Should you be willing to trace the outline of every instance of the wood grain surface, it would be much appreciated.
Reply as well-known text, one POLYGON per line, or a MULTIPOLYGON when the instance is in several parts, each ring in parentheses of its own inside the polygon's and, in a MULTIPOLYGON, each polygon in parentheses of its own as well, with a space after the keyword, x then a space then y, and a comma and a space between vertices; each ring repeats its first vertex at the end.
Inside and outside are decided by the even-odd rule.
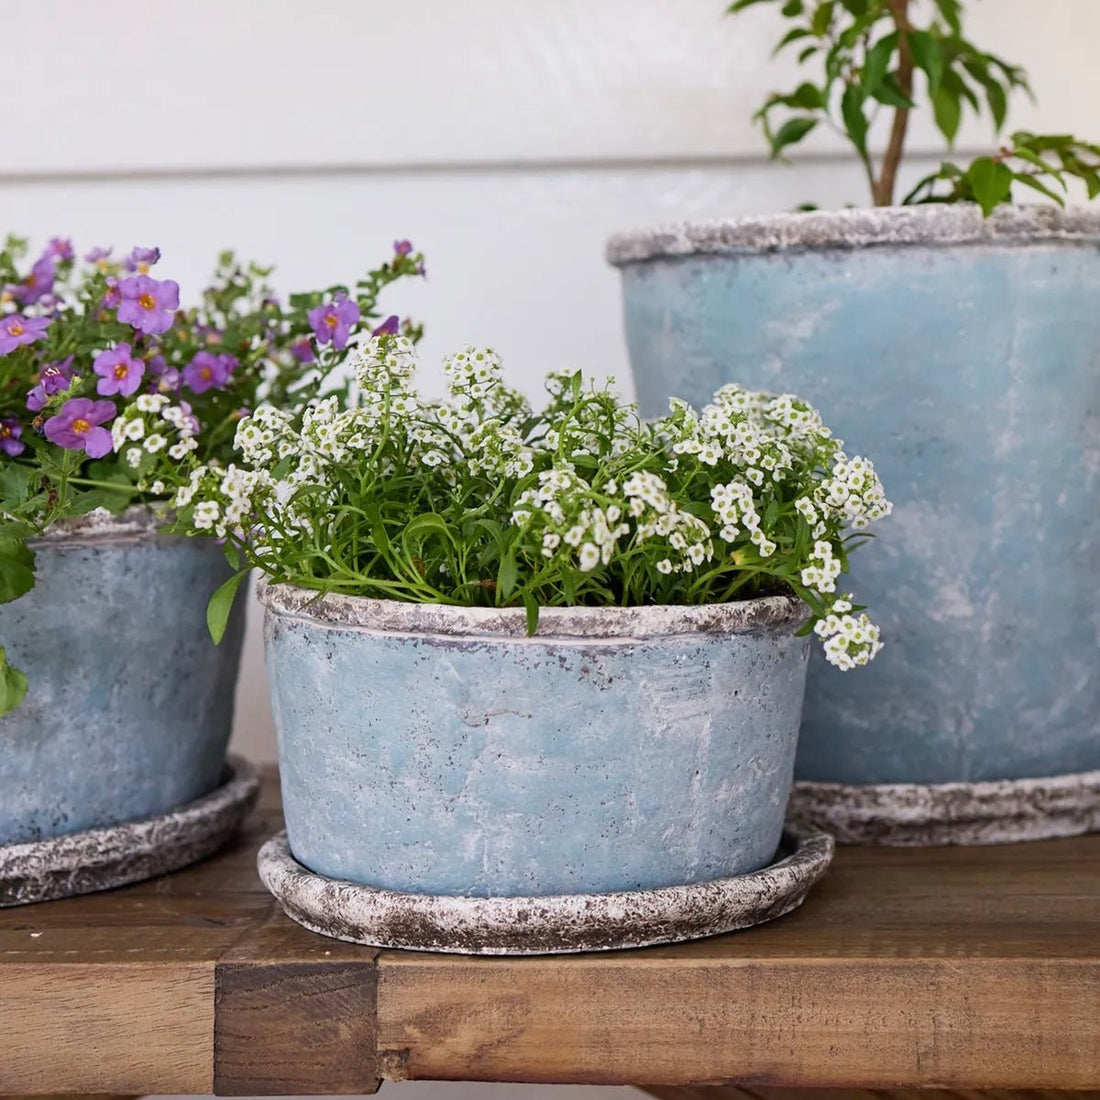
POLYGON ((261 806, 238 844, 204 864, 162 879, 112 892, 0 912, 0 1095, 190 1093, 238 1094, 369 1093, 380 1079, 429 1078, 649 1085, 667 1099, 797 1100, 787 1088, 820 1088, 804 1100, 869 1100, 860 1089, 1100 1089, 1100 836, 1000 848, 923 850, 845 849, 801 910, 770 925, 689 945, 562 958, 484 959, 384 951, 318 938, 284 918, 254 872, 255 848, 281 826, 277 786, 269 776, 261 806))

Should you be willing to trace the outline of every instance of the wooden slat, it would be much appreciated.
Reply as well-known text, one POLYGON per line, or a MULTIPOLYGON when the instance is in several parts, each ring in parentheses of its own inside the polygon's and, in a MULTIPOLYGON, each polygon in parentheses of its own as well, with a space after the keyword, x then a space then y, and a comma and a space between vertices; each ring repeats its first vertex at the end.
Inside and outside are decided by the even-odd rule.
POLYGON ((55 968, 9 962, 0 967, 0 1094, 114 1093, 211 1093, 213 1085, 213 971, 207 967, 170 964, 69 964, 55 968))
POLYGON ((934 1089, 916 1090, 882 1089, 871 1090, 849 1089, 799 1089, 764 1087, 745 1088, 734 1086, 657 1086, 641 1088, 641 1091, 662 1100, 1096 1100, 1100 1095, 1099 1091, 1042 1090, 938 1090, 934 1089))
POLYGON ((1085 1088, 1100 1085, 1100 962, 974 959, 961 966, 957 959, 796 959, 742 960, 731 941, 728 960, 648 960, 644 954, 572 961, 462 962, 411 961, 388 952, 379 959, 379 1056, 389 1064, 399 1061, 402 1077, 593 1083, 754 1083, 792 1086, 1085 1088))

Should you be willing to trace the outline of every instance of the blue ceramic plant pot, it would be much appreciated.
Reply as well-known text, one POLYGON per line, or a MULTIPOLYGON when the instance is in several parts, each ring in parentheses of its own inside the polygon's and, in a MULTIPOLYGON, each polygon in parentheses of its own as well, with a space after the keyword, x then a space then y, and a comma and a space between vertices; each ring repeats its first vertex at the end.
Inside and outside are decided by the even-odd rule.
POLYGON ((816 405, 850 450, 873 458, 896 511, 877 528, 880 539, 858 551, 853 588, 881 625, 886 647, 869 669, 841 674, 815 655, 810 670, 796 776, 802 780, 851 785, 972 783, 1096 772, 1100 767, 1100 312, 1100 213, 1021 207, 984 220, 975 207, 929 207, 778 216, 623 235, 612 240, 608 257, 621 268, 627 339, 641 411, 653 415, 665 409, 670 394, 703 404, 725 382, 799 394, 816 405))
POLYGON ((0 719, 0 846, 33 841, 165 813, 212 791, 223 779, 243 629, 243 615, 235 616, 220 647, 213 646, 205 622, 206 600, 229 574, 221 548, 212 541, 159 536, 152 514, 135 508, 118 517, 82 519, 61 524, 35 543, 37 584, 26 596, 0 607, 0 638, 12 663, 28 674, 30 688, 21 706, 0 719))
POLYGON ((277 731, 287 836, 296 860, 324 876, 410 893, 479 897, 599 893, 711 881, 760 868, 774 860, 791 783, 809 640, 795 637, 807 609, 785 597, 706 607, 545 609, 536 636, 527 637, 524 611, 418 605, 327 595, 287 586, 261 586, 269 679, 277 731))

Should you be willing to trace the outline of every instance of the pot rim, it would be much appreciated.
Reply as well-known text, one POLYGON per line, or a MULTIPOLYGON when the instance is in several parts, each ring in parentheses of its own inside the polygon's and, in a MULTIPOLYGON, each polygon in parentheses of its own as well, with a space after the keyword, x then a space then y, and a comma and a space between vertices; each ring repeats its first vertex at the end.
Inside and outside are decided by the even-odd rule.
POLYGON ((100 508, 85 515, 57 521, 27 541, 31 547, 46 545, 53 547, 69 544, 85 546, 91 543, 108 543, 148 541, 160 536, 159 529, 165 518, 164 510, 157 510, 156 505, 137 504, 129 506, 120 513, 110 513, 100 508))
POLYGON ((418 603, 327 593, 288 584, 275 584, 263 576, 255 588, 257 596, 270 615, 300 619, 322 627, 385 633, 478 637, 537 643, 552 638, 627 640, 675 635, 710 634, 793 634, 809 617, 809 608, 794 596, 768 596, 732 603, 700 605, 665 605, 622 607, 542 607, 536 636, 527 635, 525 608, 471 607, 418 603))
POLYGON ((1100 242, 1100 209, 1031 205, 1000 208, 986 219, 975 204, 930 204, 920 206, 872 208, 806 212, 676 223, 614 234, 607 241, 607 262, 620 267, 649 260, 700 255, 760 254, 827 250, 850 250, 878 246, 953 246, 995 242, 1010 245, 1055 241, 1100 242))

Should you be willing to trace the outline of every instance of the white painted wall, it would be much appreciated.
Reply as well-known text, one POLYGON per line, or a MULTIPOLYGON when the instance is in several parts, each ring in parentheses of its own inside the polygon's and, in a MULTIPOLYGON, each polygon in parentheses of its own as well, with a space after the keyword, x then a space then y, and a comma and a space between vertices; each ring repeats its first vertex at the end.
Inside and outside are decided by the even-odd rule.
MULTIPOLYGON (((79 244, 159 245, 163 272, 196 289, 222 246, 277 265, 281 290, 347 279, 384 257, 394 237, 409 237, 427 252, 430 280, 387 298, 395 311, 423 317, 429 328, 422 350, 427 364, 467 341, 494 344, 523 387, 534 394, 546 369, 568 366, 628 381, 616 274, 603 263, 603 241, 610 232, 663 221, 786 210, 807 199, 828 207, 863 201, 861 174, 839 156, 838 141, 822 135, 789 167, 767 164, 750 116, 767 91, 789 83, 790 67, 768 63, 776 17, 763 6, 735 21, 723 18, 724 0, 317 0, 195 0, 134 6, 131 0, 39 0, 20 7, 18 32, 0 70, 0 99, 8 110, 0 162, 0 228, 33 236, 72 235, 79 244)), ((1012 121, 1019 126, 1100 136, 1099 4, 1094 0, 972 0, 971 38, 1029 68, 1042 107, 1021 104, 1012 121)), ((241 678, 235 748, 261 760, 275 753, 255 614, 241 678)), ((528 1097, 541 1091, 534 1086, 388 1085, 398 1100, 528 1097)), ((915 129, 914 150, 926 153, 939 149, 928 124, 915 129)), ((986 134, 972 126, 961 137, 965 146, 985 147, 986 134)), ((562 1090, 558 1097, 609 1096, 609 1090, 562 1090)))

